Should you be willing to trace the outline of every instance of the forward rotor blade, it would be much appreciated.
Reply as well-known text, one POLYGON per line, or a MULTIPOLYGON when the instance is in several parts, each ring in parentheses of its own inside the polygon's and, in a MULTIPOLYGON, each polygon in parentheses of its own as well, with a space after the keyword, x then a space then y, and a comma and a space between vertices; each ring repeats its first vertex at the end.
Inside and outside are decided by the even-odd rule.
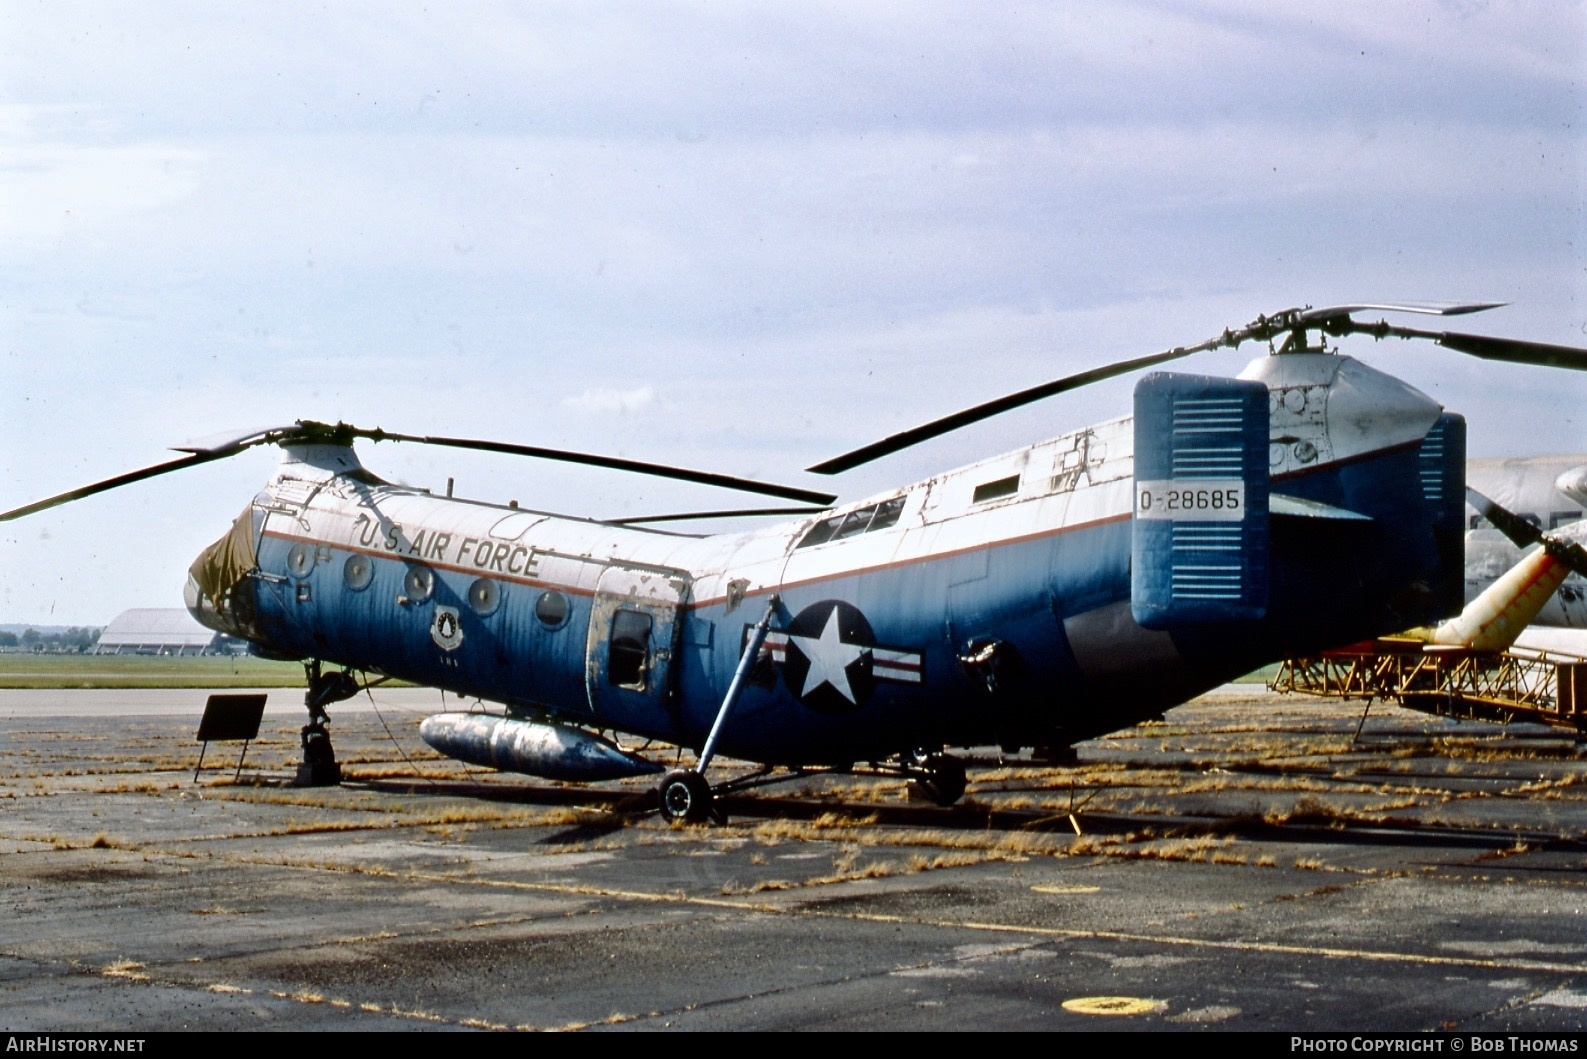
POLYGON ((63 504, 168 473, 229 457, 250 446, 241 445, 195 453, 176 459, 119 475, 5 512, 0 514, 0 522, 16 519, 63 504))
POLYGON ((822 506, 829 505, 837 498, 831 494, 767 483, 720 474, 620 458, 487 440, 398 434, 379 430, 360 430, 354 432, 375 441, 391 440, 525 456, 646 474, 654 476, 727 488, 822 506))
POLYGON ((610 525, 638 525, 651 523, 698 520, 714 518, 784 516, 818 514, 832 509, 824 507, 788 507, 701 511, 649 516, 628 517, 602 520, 610 525))
POLYGON ((807 468, 812 473, 837 474, 927 440, 1033 402, 1093 383, 1176 359, 1223 344, 1227 335, 1196 346, 1181 347, 1085 371, 993 400, 896 434, 807 468))

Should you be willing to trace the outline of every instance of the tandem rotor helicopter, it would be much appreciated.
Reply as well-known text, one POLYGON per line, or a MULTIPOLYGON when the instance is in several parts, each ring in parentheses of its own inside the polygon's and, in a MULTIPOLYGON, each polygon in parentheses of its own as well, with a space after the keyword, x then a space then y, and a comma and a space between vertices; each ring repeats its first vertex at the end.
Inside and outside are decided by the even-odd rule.
POLYGON ((657 791, 663 817, 697 823, 720 813, 718 795, 816 770, 854 770, 907 776, 944 806, 962 797, 966 774, 948 748, 984 745, 1054 749, 1144 720, 1262 664, 1431 623, 1461 610, 1466 520, 1464 420, 1405 383, 1327 347, 1330 337, 1417 338, 1490 360, 1587 370, 1587 350, 1355 320, 1355 313, 1471 314, 1498 303, 1406 303, 1287 309, 1202 342, 1096 368, 967 409, 808 468, 831 475, 1042 398, 1205 351, 1265 341, 1270 349, 1234 378, 1152 372, 1135 385, 1133 415, 1061 435, 851 504, 823 493, 634 461, 511 444, 304 421, 180 449, 185 455, 0 514, 1 522, 272 443, 283 450, 277 474, 191 567, 184 600, 205 626, 248 640, 255 655, 303 661, 309 677, 300 782, 338 782, 326 707, 387 676, 505 705, 504 714, 442 713, 425 718, 420 734, 437 751, 472 763, 560 780, 597 781, 664 772, 657 791), (353 445, 358 440, 414 442, 564 460, 714 484, 805 503, 790 520, 752 531, 704 536, 440 496, 386 482, 363 467, 353 445), (660 741, 696 751, 696 766, 670 770, 616 740, 660 741), (758 765, 754 771, 713 787, 704 776, 717 753, 758 765))

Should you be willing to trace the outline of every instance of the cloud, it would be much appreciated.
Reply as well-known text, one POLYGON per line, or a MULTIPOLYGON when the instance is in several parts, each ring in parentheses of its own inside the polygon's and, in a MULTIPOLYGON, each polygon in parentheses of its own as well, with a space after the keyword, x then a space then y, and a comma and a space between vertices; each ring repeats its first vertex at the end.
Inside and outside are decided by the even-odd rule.
POLYGON ((625 414, 636 411, 653 403, 655 396, 653 387, 646 385, 631 390, 587 389, 580 396, 564 398, 561 403, 565 407, 577 412, 597 414, 625 414))
POLYGON ((7 159, 0 176, 0 244, 9 254, 25 257, 71 244, 96 247, 109 240, 138 241, 160 236, 160 217, 190 196, 198 185, 202 152, 154 142, 114 146, 86 145, 36 141, 6 125, 6 115, 0 115, 0 151, 7 159))
MULTIPOLYGON (((1105 362, 1194 341, 1283 306, 1401 297, 1513 301, 1472 328, 1546 342, 1583 343, 1586 136, 1578 117, 1587 7, 1579 3, 1298 4, 1243 0, 1078 0, 1062 5, 853 4, 479 0, 466 15, 400 0, 372 21, 360 8, 291 0, 246 9, 104 2, 88 7, 0 2, 0 509, 166 457, 163 443, 244 423, 306 417, 620 453, 768 478, 969 404, 1105 362)), ((171 600, 195 551, 221 533, 274 459, 263 450, 233 464, 157 479, 44 514, 53 541, 10 540, 0 571, 1 618, 98 624, 125 607, 171 600), (107 544, 119 527, 141 539, 139 564, 114 564, 107 544)), ((1580 444, 1580 379, 1358 339, 1358 350, 1469 417, 1474 455, 1580 444)), ((568 512, 702 506, 684 486, 460 452, 379 446, 368 459, 382 474, 568 512)), ((1131 379, 1120 379, 988 422, 844 477, 849 498, 1128 410, 1131 379)), ((1253 350, 1201 357, 1184 369, 1216 375, 1240 368, 1253 350)))

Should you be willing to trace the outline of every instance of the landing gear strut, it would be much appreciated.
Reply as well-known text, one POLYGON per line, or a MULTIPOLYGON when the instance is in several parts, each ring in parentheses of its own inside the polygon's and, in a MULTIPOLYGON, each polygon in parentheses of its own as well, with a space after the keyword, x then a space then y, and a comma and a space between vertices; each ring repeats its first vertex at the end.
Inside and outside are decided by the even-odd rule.
POLYGON ((674 823, 702 823, 713 816, 719 823, 726 823, 726 814, 717 804, 711 787, 704 775, 712 758, 725 722, 744 685, 747 676, 758 658, 779 604, 779 597, 774 594, 769 597, 766 612, 751 632, 725 696, 701 752, 695 769, 675 769, 666 774, 657 792, 660 812, 663 818, 674 823))
POLYGON ((298 767, 294 786, 302 787, 338 785, 341 781, 341 770, 335 756, 328 729, 329 718, 324 706, 353 697, 360 689, 356 679, 346 671, 322 673, 320 660, 315 659, 305 664, 307 683, 305 702, 311 721, 301 729, 302 761, 298 767))

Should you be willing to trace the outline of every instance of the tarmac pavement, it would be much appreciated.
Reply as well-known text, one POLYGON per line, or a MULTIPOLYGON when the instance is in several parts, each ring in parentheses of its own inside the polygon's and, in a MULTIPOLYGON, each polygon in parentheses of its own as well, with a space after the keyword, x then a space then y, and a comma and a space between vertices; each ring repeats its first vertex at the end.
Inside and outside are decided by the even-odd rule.
POLYGON ((912 800, 906 783, 886 777, 815 777, 728 798, 728 824, 674 829, 648 810, 650 780, 582 787, 481 771, 436 757, 416 737, 419 718, 442 705, 436 692, 395 689, 333 708, 333 736, 348 780, 338 788, 290 788, 304 715, 292 691, 273 691, 263 730, 234 779, 239 744, 211 745, 197 784, 195 730, 206 691, 0 692, 0 1022, 5 1031, 423 1029, 994 1029, 1573 1032, 1587 1019, 1587 764, 1571 741, 1543 728, 1445 721, 1377 704, 1355 740, 1361 705, 1276 696, 1257 685, 1230 685, 1145 726, 1081 745, 1078 764, 1061 768, 970 753, 970 793, 952 810, 912 800))

